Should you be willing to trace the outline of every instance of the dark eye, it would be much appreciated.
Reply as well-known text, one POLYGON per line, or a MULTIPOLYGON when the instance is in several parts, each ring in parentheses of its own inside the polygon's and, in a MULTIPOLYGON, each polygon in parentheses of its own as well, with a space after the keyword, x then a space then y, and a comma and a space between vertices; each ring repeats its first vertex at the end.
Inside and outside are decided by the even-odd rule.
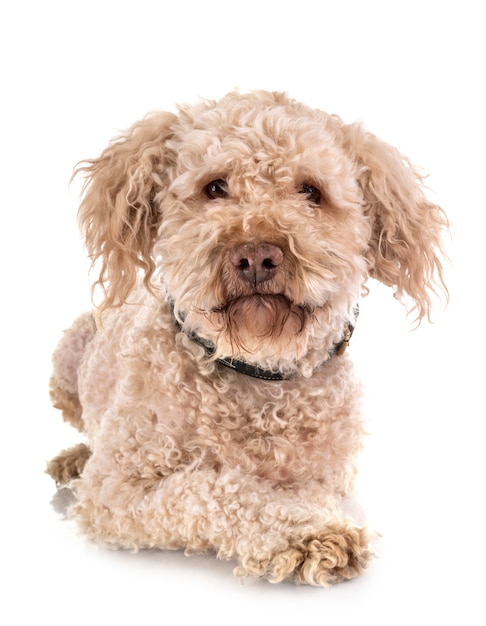
POLYGON ((310 184, 304 183, 299 191, 299 193, 305 194, 310 203, 317 205, 320 204, 321 197, 321 193, 318 188, 310 184))
POLYGON ((229 194, 228 190, 228 186, 226 181, 222 179, 218 179, 213 181, 206 185, 205 190, 207 196, 211 199, 218 199, 227 198, 229 194))

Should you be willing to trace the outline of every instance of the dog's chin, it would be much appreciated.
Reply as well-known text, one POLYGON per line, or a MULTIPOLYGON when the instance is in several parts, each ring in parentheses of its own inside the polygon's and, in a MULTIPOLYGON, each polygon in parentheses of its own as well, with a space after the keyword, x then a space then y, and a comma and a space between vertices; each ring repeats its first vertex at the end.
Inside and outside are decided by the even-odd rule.
POLYGON ((282 348, 291 344, 295 339, 305 328, 311 312, 306 308, 296 305, 283 295, 272 295, 255 294, 237 298, 229 302, 217 312, 222 332, 231 346, 233 353, 257 354, 264 344, 268 348, 272 347, 277 352, 281 352, 282 348))

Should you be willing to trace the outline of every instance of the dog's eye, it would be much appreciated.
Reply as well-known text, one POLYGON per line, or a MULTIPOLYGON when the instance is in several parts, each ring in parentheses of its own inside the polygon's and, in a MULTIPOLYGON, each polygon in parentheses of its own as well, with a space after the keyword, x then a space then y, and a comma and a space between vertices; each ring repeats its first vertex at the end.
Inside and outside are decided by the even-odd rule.
POLYGON ((228 190, 228 186, 226 181, 222 179, 218 179, 213 181, 206 185, 205 190, 207 196, 211 199, 218 199, 227 198, 229 194, 228 190))
POLYGON ((320 204, 321 197, 321 193, 318 188, 310 184, 304 183, 298 192, 304 194, 311 203, 316 205, 320 204))

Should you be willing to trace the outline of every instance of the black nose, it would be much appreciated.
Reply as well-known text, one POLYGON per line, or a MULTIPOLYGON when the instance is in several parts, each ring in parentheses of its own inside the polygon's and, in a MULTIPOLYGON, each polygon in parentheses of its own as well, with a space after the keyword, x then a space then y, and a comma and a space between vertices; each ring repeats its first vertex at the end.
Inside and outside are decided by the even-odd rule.
POLYGON ((252 243, 247 243, 237 246, 234 250, 231 256, 231 262, 241 278, 254 286, 262 283, 272 278, 276 271, 283 261, 284 255, 280 247, 269 243, 263 242, 258 244, 252 243))

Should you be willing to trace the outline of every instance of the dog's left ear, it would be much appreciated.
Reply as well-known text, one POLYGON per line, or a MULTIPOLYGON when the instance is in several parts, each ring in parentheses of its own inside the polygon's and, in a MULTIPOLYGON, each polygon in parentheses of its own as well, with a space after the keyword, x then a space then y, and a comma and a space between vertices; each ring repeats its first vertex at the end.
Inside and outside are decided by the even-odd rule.
POLYGON ((397 149, 381 141, 358 124, 342 126, 344 137, 343 146, 355 161, 358 168, 358 180, 364 198, 364 209, 370 220, 371 236, 366 254, 369 265, 369 275, 394 288, 396 297, 401 301, 406 294, 414 300, 411 309, 418 322, 425 316, 429 317, 432 303, 431 295, 443 292, 447 298, 447 289, 444 283, 441 260, 444 256, 443 237, 449 226, 448 220, 441 208, 426 198, 422 177, 397 149))
POLYGON ((101 286, 104 297, 99 310, 123 304, 136 283, 138 274, 142 274, 145 285, 150 289, 149 280, 155 268, 152 252, 153 242, 160 222, 159 205, 160 199, 168 184, 167 170, 170 165, 170 156, 166 148, 166 141, 171 135, 171 128, 176 119, 175 114, 160 112, 148 116, 112 142, 104 151, 99 158, 82 162, 73 174, 85 174, 82 203, 79 208, 78 216, 87 249, 94 266, 97 261, 101 261, 98 278, 94 285, 101 286))

